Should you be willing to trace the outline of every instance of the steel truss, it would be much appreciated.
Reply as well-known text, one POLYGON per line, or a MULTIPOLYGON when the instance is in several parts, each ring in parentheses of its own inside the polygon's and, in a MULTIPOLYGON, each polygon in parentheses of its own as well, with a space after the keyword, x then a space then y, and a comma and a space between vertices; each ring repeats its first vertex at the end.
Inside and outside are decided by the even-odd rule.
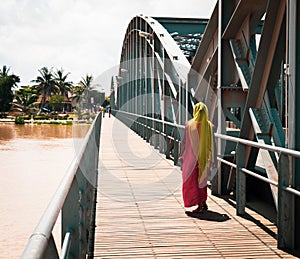
MULTIPOLYGON (((300 150, 300 139, 298 135, 300 124, 298 102, 300 98, 299 83, 300 75, 297 65, 300 61, 300 2, 295 0, 241 0, 237 1, 227 0, 219 0, 216 5, 209 20, 201 19, 154 18, 141 15, 134 17, 128 26, 122 48, 119 73, 112 81, 112 99, 117 110, 182 125, 189 120, 194 102, 203 101, 208 105, 211 119, 216 126, 217 134, 223 134, 274 146, 300 150)), ((241 144, 235 145, 218 137, 218 156, 237 163, 238 167, 226 172, 225 167, 220 166, 221 170, 212 185, 213 193, 223 194, 239 188, 245 194, 237 197, 237 214, 243 214, 246 202, 246 186, 253 188, 254 194, 256 182, 251 184, 250 177, 241 172, 236 173, 239 168, 249 169, 269 178, 270 182, 281 182, 284 186, 300 189, 299 159, 241 144)), ((278 219, 278 246, 284 248, 296 249, 300 247, 300 221, 300 199, 280 188, 267 184, 278 219)))

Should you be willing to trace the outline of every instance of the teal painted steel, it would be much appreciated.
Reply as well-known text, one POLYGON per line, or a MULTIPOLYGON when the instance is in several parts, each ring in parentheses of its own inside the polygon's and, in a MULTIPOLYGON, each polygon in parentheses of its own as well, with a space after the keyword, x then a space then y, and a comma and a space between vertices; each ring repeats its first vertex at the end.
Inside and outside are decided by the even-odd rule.
MULTIPOLYGON (((295 133, 300 123, 298 104, 299 94, 298 84, 300 74, 298 70, 300 45, 299 40, 299 4, 293 0, 255 0, 251 1, 245 0, 219 0, 216 5, 209 20, 201 19, 154 18, 143 16, 134 17, 128 27, 123 44, 120 65, 131 70, 127 87, 120 82, 119 89, 124 89, 124 94, 117 96, 124 104, 130 100, 136 103, 130 105, 136 109, 128 109, 125 105, 121 111, 135 113, 142 116, 137 122, 131 117, 134 128, 138 128, 144 138, 169 156, 173 156, 174 146, 177 154, 176 129, 167 122, 182 126, 190 117, 194 104, 199 101, 206 102, 210 112, 210 118, 220 134, 237 135, 243 139, 269 144, 276 148, 287 146, 298 149, 300 145, 299 136, 295 133), (166 146, 162 148, 156 134, 161 134, 165 140, 166 146), (131 61, 130 59, 143 57, 143 62, 131 61), (140 101, 136 96, 145 94, 144 100, 140 101), (138 53, 138 57, 127 53, 138 53), (286 3, 291 11, 286 11, 286 3), (130 67, 127 62, 136 65, 130 67), (140 72, 146 76, 141 78, 140 72), (163 120, 162 124, 156 120, 163 120), (223 123, 223 117, 227 127, 223 123)), ((233 144, 222 138, 218 142, 218 155, 238 163, 238 176, 233 166, 228 177, 220 173, 212 182, 212 192, 217 194, 235 192, 238 200, 237 214, 243 214, 247 202, 246 191, 251 194, 251 181, 258 184, 250 170, 261 172, 260 181, 263 174, 269 175, 270 179, 262 181, 270 184, 262 196, 270 196, 272 190, 274 200, 268 201, 275 209, 278 199, 278 220, 282 219, 283 208, 281 205, 293 207, 285 193, 289 187, 279 185, 278 195, 271 185, 279 178, 284 179, 285 175, 281 174, 293 175, 293 186, 300 189, 300 178, 296 171, 300 164, 296 159, 284 173, 279 156, 272 150, 259 152, 253 145, 233 144)), ((293 244, 285 244, 289 248, 300 247, 300 225, 296 219, 300 218, 299 198, 295 198, 295 213, 289 214, 297 227, 293 244)), ((281 238, 288 239, 286 231, 281 238)), ((265 202, 265 197, 257 197, 265 202)), ((183 136, 180 132, 178 141, 183 136)))
POLYGON ((154 19, 158 21, 168 32, 179 46, 187 58, 191 61, 194 56, 203 36, 205 30, 209 19, 180 18, 174 18, 154 17, 154 19))
MULTIPOLYGON (((278 191, 278 234, 277 238, 278 242, 278 248, 293 248, 295 245, 295 224, 294 222, 295 208, 293 205, 295 202, 295 196, 281 188, 279 188, 278 191)), ((287 173, 286 169, 291 167, 291 157, 284 154, 282 154, 279 159, 280 163, 279 164, 279 176, 278 183, 280 187, 285 186, 291 186, 291 178, 287 173)))
POLYGON ((205 30, 209 19, 183 18, 162 17, 153 17, 155 20, 159 22, 162 26, 166 28, 166 30, 170 33, 178 32, 180 34, 187 34, 204 33, 205 30))
MULTIPOLYGON (((300 138, 298 133, 300 128, 300 119, 299 104, 300 92, 299 88, 300 80, 299 72, 300 53, 299 49, 300 45, 299 35, 300 31, 300 8, 299 1, 294 1, 290 0, 288 3, 288 36, 289 34, 288 48, 287 75, 288 79, 287 81, 289 106, 288 109, 288 147, 299 150, 300 146, 300 138)), ((300 199, 296 198, 294 202, 289 206, 294 206, 294 213, 290 213, 293 229, 293 238, 287 247, 296 248, 300 247, 300 199)), ((300 178, 299 174, 300 162, 298 158, 291 161, 291 171, 289 173, 292 178, 291 186, 299 190, 300 188, 300 178)))
POLYGON ((62 210, 62 243, 65 236, 71 234, 71 243, 69 249, 69 254, 66 258, 86 258, 88 252, 88 242, 92 240, 90 226, 92 220, 91 216, 95 216, 92 212, 96 200, 93 199, 97 184, 97 179, 100 139, 101 117, 101 113, 99 113, 91 126, 86 138, 77 157, 73 161, 52 199, 31 236, 21 258, 27 259, 32 258, 58 258, 58 250, 53 239, 52 232, 57 220, 59 214, 62 210))

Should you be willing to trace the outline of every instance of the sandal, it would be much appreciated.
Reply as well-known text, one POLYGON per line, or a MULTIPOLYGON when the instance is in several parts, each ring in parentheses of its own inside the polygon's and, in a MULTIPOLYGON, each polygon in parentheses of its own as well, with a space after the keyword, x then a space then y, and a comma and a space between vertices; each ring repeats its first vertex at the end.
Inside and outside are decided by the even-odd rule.
POLYGON ((208 210, 208 206, 207 206, 206 202, 202 202, 204 203, 199 203, 198 208, 196 208, 196 209, 191 212, 193 213, 202 213, 208 210))

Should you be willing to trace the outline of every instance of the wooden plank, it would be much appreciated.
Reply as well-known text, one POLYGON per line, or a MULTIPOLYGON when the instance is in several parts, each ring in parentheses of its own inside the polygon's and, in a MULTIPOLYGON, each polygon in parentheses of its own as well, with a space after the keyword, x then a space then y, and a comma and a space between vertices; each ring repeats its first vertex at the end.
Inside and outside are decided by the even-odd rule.
POLYGON ((261 228, 256 222, 264 225, 268 232, 276 232, 276 225, 246 207, 246 212, 256 220, 251 221, 243 217, 236 216, 235 200, 226 200, 209 194, 208 202, 209 210, 206 214, 201 215, 202 219, 189 217, 185 213, 181 193, 181 175, 180 168, 174 166, 171 161, 167 160, 156 150, 151 147, 137 135, 113 118, 104 118, 101 139, 99 178, 94 257, 99 258, 225 258, 279 258, 284 257, 293 259, 293 256, 277 249, 276 237, 271 236, 261 228), (135 164, 134 150, 139 152, 139 161, 135 164), (114 136, 116 128, 118 136, 128 136, 126 141, 114 136), (127 156, 119 153, 127 151, 127 156), (123 145, 123 147, 114 147, 114 145, 123 145))

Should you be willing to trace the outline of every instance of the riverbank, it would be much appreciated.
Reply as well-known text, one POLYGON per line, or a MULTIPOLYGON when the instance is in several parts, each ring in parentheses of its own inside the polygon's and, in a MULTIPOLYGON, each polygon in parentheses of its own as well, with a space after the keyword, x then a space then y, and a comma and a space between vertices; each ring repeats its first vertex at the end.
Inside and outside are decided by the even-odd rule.
POLYGON ((54 112, 50 113, 34 114, 24 114, 12 112, 0 114, 0 123, 3 124, 39 124, 61 125, 84 124, 89 124, 93 121, 96 116, 96 113, 87 111, 77 114, 73 112, 61 113, 54 112))
MULTIPOLYGON (((92 123, 92 120, 90 119, 80 119, 82 120, 74 119, 66 119, 68 120, 60 119, 44 119, 42 120, 30 119, 28 120, 24 120, 24 124, 35 124, 40 125, 40 124, 59 125, 64 125, 83 124, 88 124, 92 123)), ((0 121, 1 124, 17 124, 15 118, 1 118, 0 121)), ((22 122, 21 124, 23 124, 22 122)))

